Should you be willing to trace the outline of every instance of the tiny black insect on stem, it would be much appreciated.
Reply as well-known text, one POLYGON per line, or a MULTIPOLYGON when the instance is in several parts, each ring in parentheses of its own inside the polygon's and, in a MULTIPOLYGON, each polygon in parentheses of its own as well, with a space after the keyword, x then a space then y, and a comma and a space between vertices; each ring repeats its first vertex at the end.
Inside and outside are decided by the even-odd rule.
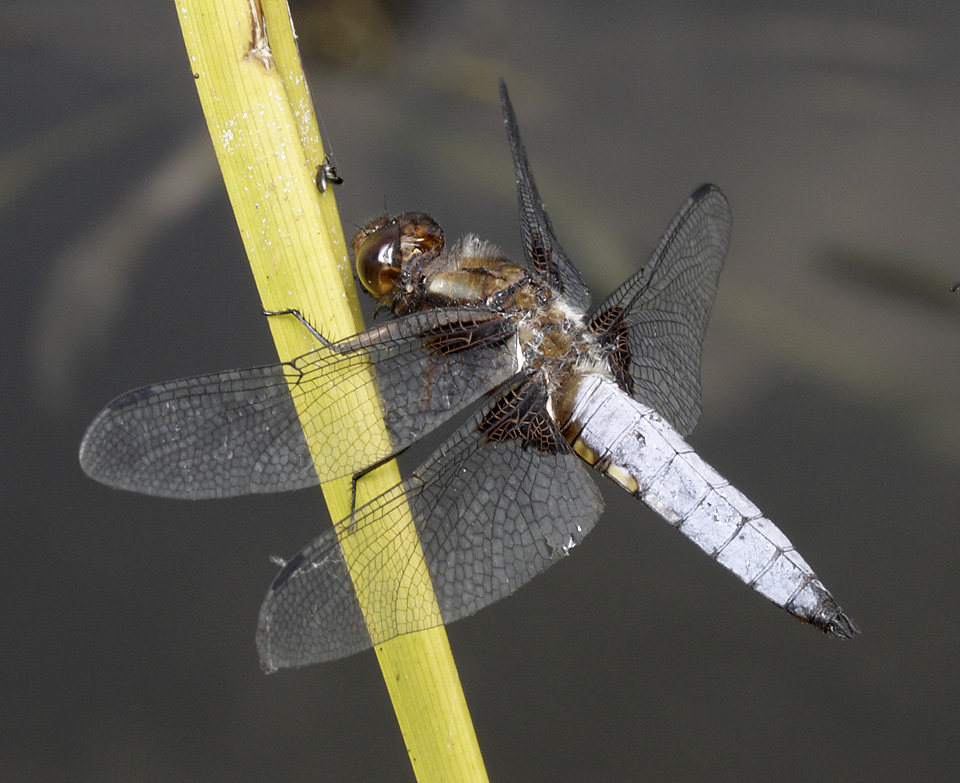
POLYGON ((317 189, 322 193, 324 193, 328 184, 338 185, 343 183, 343 179, 339 175, 334 164, 330 162, 329 158, 325 157, 323 162, 317 168, 315 176, 315 181, 317 189))

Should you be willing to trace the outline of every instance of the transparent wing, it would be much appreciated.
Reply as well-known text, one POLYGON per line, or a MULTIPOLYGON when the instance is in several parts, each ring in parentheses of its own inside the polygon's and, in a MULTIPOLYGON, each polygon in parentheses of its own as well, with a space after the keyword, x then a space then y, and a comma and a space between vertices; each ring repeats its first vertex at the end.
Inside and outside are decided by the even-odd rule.
POLYGON ((555 292, 562 294, 568 302, 585 313, 589 308, 591 299, 589 292, 576 268, 563 251, 553 231, 551 222, 539 195, 521 138, 514 111, 505 84, 501 78, 500 85, 501 104, 516 172, 522 240, 525 259, 534 272, 548 281, 555 292))
POLYGON ((195 499, 291 490, 356 473, 407 447, 424 433, 513 376, 519 370, 513 323, 500 315, 476 309, 447 308, 415 313, 283 364, 184 379, 138 389, 116 399, 93 420, 79 449, 82 468, 92 477, 111 486, 161 496, 195 499), (351 416, 358 394, 370 394, 378 381, 388 430, 385 437, 377 424, 351 416), (303 429, 320 439, 322 460, 315 470, 303 429), (296 404, 306 405, 308 414, 302 427, 296 404))
POLYGON ((684 437, 694 429, 701 411, 700 363, 702 342, 714 300, 729 241, 731 219, 728 201, 716 186, 704 185, 695 191, 671 222, 644 267, 623 284, 590 314, 589 326, 612 350, 612 360, 618 383, 629 395, 659 411, 684 437))
POLYGON ((596 486, 544 411, 545 395, 540 385, 525 380, 488 405, 449 439, 408 479, 356 511, 295 556, 277 575, 261 608, 257 645, 265 669, 297 666, 344 657, 398 635, 458 620, 508 595, 569 552, 593 528, 603 506, 596 486), (409 503, 440 609, 439 617, 417 602, 416 593, 398 587, 389 574, 410 571, 418 556, 415 540, 398 554, 383 545, 400 540, 391 522, 404 502, 409 503), (382 532, 362 547, 355 566, 356 583, 380 624, 367 630, 337 536, 366 540, 373 523, 385 525, 382 532))

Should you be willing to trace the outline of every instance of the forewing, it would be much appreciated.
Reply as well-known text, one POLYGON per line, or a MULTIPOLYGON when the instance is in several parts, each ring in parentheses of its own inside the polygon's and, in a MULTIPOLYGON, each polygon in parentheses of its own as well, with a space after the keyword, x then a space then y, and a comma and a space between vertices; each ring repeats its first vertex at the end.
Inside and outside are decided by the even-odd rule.
POLYGON ((702 342, 714 300, 729 241, 731 218, 728 202, 720 190, 712 185, 704 185, 694 192, 672 221, 645 265, 591 313, 588 324, 612 350, 612 362, 619 384, 631 396, 657 410, 684 436, 693 431, 701 411, 700 363, 702 342))
POLYGON ((540 385, 525 380, 488 405, 437 450, 409 479, 378 497, 313 542, 284 567, 269 590, 261 610, 257 643, 264 667, 270 670, 344 657, 396 636, 460 619, 508 595, 568 553, 593 528, 603 506, 597 488, 544 411, 545 395, 540 385), (401 539, 393 525, 404 502, 410 505, 440 610, 440 617, 417 603, 416 592, 398 586, 392 575, 412 572, 419 556, 416 542, 398 552, 385 546, 401 539), (335 531, 342 537, 362 536, 367 541, 353 569, 367 606, 373 606, 381 624, 367 631, 335 531), (377 523, 383 530, 371 539, 366 528, 377 523))
POLYGON ((184 379, 139 389, 117 398, 92 422, 81 445, 80 462, 87 474, 110 486, 161 496, 195 499, 292 490, 356 473, 404 449, 424 433, 513 376, 519 367, 512 321, 483 310, 448 308, 415 313, 283 364, 184 379), (358 395, 370 395, 379 382, 387 433, 378 424, 352 415, 358 395), (319 440, 320 462, 315 470, 303 429, 319 440), (297 414, 297 404, 307 407, 303 426, 297 414))
POLYGON ((577 269, 565 254, 553 231, 551 222, 539 195, 521 138, 515 114, 505 84, 501 78, 500 93, 503 115, 513 158, 517 182, 519 209, 524 256, 531 269, 550 283, 553 289, 581 311, 586 312, 590 305, 590 294, 577 269))

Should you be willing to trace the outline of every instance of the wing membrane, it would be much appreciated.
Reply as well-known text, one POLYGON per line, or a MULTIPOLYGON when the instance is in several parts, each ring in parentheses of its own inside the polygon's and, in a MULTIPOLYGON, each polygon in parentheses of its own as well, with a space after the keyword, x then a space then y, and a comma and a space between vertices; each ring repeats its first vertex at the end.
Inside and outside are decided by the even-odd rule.
POLYGON ((565 254, 553 231, 551 222, 539 195, 521 138, 515 114, 505 84, 501 78, 500 85, 501 104, 515 168, 517 184, 522 240, 525 259, 534 272, 549 281, 553 289, 581 311, 586 312, 590 305, 590 294, 577 269, 565 254))
POLYGON ((404 449, 424 433, 513 376, 518 368, 513 323, 495 313, 469 308, 450 308, 415 313, 283 364, 196 377, 143 388, 116 398, 91 424, 81 445, 80 460, 86 473, 108 485, 160 496, 195 499, 292 490, 356 473, 404 449), (371 393, 374 382, 380 383, 388 437, 375 437, 379 427, 351 415, 358 393, 371 393), (321 439, 321 461, 315 469, 302 428, 321 439), (297 415, 296 397, 308 407, 303 428, 297 415))
POLYGON ((620 386, 633 397, 657 410, 684 436, 693 431, 701 411, 700 363, 702 342, 714 300, 728 245, 731 222, 729 206, 721 191, 713 185, 705 185, 696 190, 673 219, 645 265, 596 308, 589 318, 589 328, 602 336, 613 349, 613 363, 620 386))
POLYGON ((361 508, 312 543, 287 564, 272 584, 261 610, 257 644, 266 669, 297 666, 344 657, 395 636, 463 618, 508 595, 562 557, 588 533, 598 518, 603 505, 596 486, 543 410, 544 392, 536 383, 524 382, 489 404, 445 443, 408 479, 361 508), (412 592, 399 590, 388 574, 402 572, 420 556, 414 548, 405 549, 390 563, 385 543, 396 540, 395 511, 404 501, 410 504, 434 590, 440 605, 440 617, 415 603, 412 592), (337 536, 366 536, 366 528, 378 521, 388 527, 364 547, 352 570, 367 605, 375 606, 382 625, 367 631, 337 536))

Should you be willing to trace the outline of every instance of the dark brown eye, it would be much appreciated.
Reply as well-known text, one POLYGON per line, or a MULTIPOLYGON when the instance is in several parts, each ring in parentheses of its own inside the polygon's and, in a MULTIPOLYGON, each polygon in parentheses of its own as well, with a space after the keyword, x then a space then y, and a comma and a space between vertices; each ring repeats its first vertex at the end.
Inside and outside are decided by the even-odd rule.
POLYGON ((374 231, 364 238, 355 251, 356 266, 358 277, 363 286, 379 301, 384 301, 392 291, 398 280, 401 266, 400 243, 400 231, 396 223, 390 223, 374 231))

